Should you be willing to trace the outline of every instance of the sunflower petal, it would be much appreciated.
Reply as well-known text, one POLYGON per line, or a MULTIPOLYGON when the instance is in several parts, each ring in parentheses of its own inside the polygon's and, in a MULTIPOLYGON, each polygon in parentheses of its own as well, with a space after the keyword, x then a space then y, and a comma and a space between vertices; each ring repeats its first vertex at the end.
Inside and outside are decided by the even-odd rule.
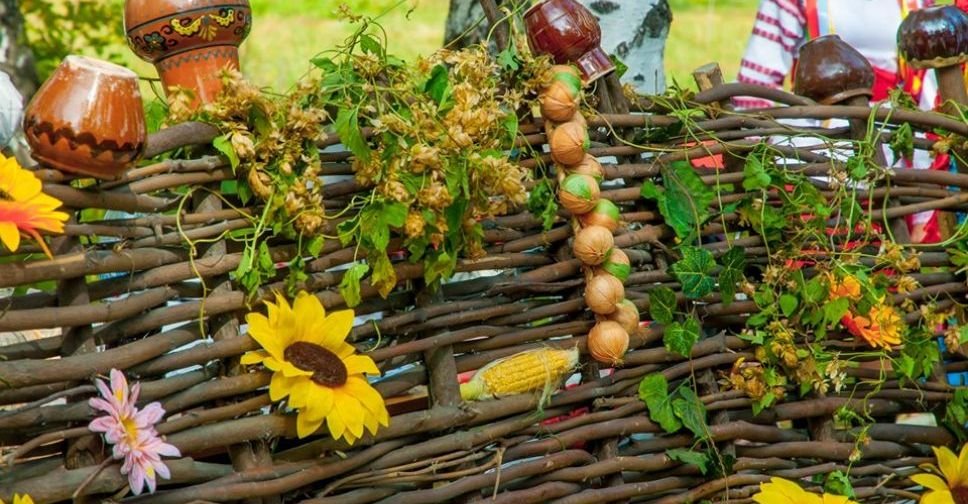
POLYGON ((932 474, 923 473, 921 474, 916 474, 911 476, 910 479, 919 485, 931 490, 938 491, 948 491, 948 484, 941 478, 932 474))
POLYGON ((309 419, 315 421, 321 421, 325 419, 328 414, 332 411, 334 403, 334 396, 335 394, 331 388, 322 386, 318 386, 312 392, 311 398, 306 401, 306 405, 304 409, 309 416, 309 419))
POLYGON ((341 310, 331 313, 325 317, 321 330, 316 336, 314 342, 338 354, 340 353, 336 349, 340 348, 340 344, 344 342, 349 333, 352 328, 355 315, 352 310, 341 310))
POLYGON ((360 402, 359 398, 340 390, 334 390, 335 394, 335 400, 334 411, 338 410, 347 430, 358 438, 362 436, 364 427, 364 417, 367 413, 363 406, 360 402))
POLYGON ((291 393, 291 390, 297 378, 290 378, 286 377, 281 373, 274 373, 271 379, 269 391, 271 400, 275 402, 281 400, 291 393))
POLYGON ((244 365, 253 365, 258 364, 264 361, 270 355, 265 350, 248 351, 240 358, 240 363, 244 365))
POLYGON ((281 371, 286 377, 312 376, 314 371, 307 371, 299 368, 294 365, 288 361, 283 361, 281 364, 281 371))
POLYGON ((283 359, 287 341, 285 339, 284 334, 281 334, 277 327, 270 325, 268 319, 263 315, 256 313, 250 313, 245 317, 249 327, 249 336, 274 357, 279 360, 283 359))
POLYGON ((379 423, 387 426, 389 417, 383 397, 365 380, 361 378, 350 376, 342 389, 351 396, 356 398, 371 416, 375 417, 379 423))
POLYGON ((289 398, 289 403, 292 408, 303 408, 308 404, 311 399, 311 395, 315 389, 320 387, 306 377, 295 379, 289 398))
POLYGON ((346 425, 343 420, 339 409, 334 407, 326 417, 327 426, 333 439, 337 440, 341 438, 346 430, 346 425))
POLYGON ((952 504, 955 502, 953 496, 948 489, 941 491, 931 491, 921 497, 920 504, 952 504))
POLYGON ((294 335, 294 340, 315 343, 319 336, 315 333, 321 328, 319 322, 325 320, 325 310, 319 299, 315 296, 302 291, 298 294, 296 299, 293 304, 293 312, 297 322, 296 332, 294 335))
POLYGON ((352 375, 365 373, 370 375, 379 376, 381 373, 371 357, 364 355, 351 355, 342 359, 349 375, 352 375))
POLYGON ((304 438, 316 432, 320 428, 323 421, 322 419, 314 420, 310 419, 309 416, 302 411, 301 410, 297 416, 297 434, 299 438, 304 438))
POLYGON ((952 487, 961 486, 968 486, 968 443, 962 446, 958 459, 958 478, 956 482, 949 482, 952 487))
POLYGON ((958 459, 950 449, 942 446, 943 447, 932 447, 937 459, 939 467, 941 472, 949 483, 957 479, 958 477, 958 459))

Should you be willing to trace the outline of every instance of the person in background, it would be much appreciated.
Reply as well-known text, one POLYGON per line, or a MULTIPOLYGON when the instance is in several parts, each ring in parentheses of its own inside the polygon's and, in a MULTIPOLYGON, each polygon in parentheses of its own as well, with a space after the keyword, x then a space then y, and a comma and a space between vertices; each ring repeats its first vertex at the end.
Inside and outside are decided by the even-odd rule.
POLYGON ((22 120, 23 112, 23 98, 9 77, 5 72, 0 71, 0 149, 5 148, 13 137, 19 128, 22 120))
MULTIPOLYGON (((896 41, 897 28, 910 11, 935 5, 933 0, 761 0, 753 29, 744 54, 737 81, 781 89, 788 77, 792 80, 799 48, 807 41, 827 34, 836 34, 868 59, 874 70, 873 101, 889 99, 891 90, 900 88, 910 95, 920 108, 930 110, 937 105, 938 95, 933 73, 915 70, 898 57, 896 41)), ((940 242, 940 228, 935 212, 925 212, 908 218, 912 240, 921 243, 940 242)), ((927 152, 919 151, 913 160, 899 160, 902 166, 923 169, 949 169, 949 156, 938 156, 932 160, 927 152)), ((735 107, 746 109, 769 107, 772 103, 763 99, 741 97, 734 100, 735 107)), ((958 0, 959 4, 968 4, 968 0, 958 0)))

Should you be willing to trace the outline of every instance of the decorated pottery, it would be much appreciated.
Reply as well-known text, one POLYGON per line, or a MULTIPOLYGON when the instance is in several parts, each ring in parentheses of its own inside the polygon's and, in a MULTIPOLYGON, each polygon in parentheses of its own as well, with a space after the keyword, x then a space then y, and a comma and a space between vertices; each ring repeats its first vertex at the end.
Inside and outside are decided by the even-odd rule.
POLYGON ((155 65, 166 91, 175 86, 191 89, 196 94, 196 103, 213 101, 221 89, 220 77, 222 69, 239 69, 238 47, 247 36, 251 27, 251 11, 247 0, 127 0, 125 6, 125 28, 129 45, 138 56, 155 65))
POLYGON ((968 61, 968 13, 952 5, 913 10, 898 27, 897 37, 899 52, 914 68, 936 68, 962 64, 968 61))
POLYGON ((524 16, 530 46, 535 52, 549 54, 557 64, 574 64, 580 71, 585 84, 591 82, 613 71, 615 67, 610 57, 601 47, 601 30, 595 17, 585 7, 573 0, 541 0, 525 12, 524 16))
POLYGON ((875 77, 872 66, 863 55, 836 35, 826 35, 814 39, 804 44, 800 50, 794 81, 793 89, 796 94, 807 97, 819 103, 828 104, 839 103, 856 96, 871 96, 875 77))
POLYGON ((71 55, 66 58, 34 95, 25 112, 24 125, 25 136, 32 149, 32 156, 41 163, 68 172, 72 172, 104 179, 114 179, 141 157, 145 148, 147 130, 137 74, 125 68, 99 59, 71 55))

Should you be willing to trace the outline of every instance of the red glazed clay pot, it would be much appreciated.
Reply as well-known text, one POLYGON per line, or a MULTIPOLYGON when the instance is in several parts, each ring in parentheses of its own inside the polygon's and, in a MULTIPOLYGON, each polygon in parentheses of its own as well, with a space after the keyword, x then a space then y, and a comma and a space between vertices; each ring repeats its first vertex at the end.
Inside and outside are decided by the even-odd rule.
POLYGON ((154 64, 166 90, 175 86, 191 89, 196 93, 196 103, 213 101, 221 89, 220 73, 224 68, 239 69, 238 48, 250 31, 252 18, 248 0, 127 0, 125 6, 125 28, 129 45, 139 57, 154 64))
POLYGON ((141 157, 144 152, 147 134, 142 100, 137 75, 128 69, 98 59, 69 55, 34 95, 25 112, 24 127, 25 136, 32 149, 32 156, 40 162, 67 172, 72 172, 104 179, 114 179, 141 157))
POLYGON ((526 11, 524 16, 530 47, 536 52, 548 54, 559 64, 571 63, 578 67, 586 84, 612 72, 615 67, 608 54, 600 47, 601 33, 597 20, 585 7, 573 0, 542 0, 526 11))

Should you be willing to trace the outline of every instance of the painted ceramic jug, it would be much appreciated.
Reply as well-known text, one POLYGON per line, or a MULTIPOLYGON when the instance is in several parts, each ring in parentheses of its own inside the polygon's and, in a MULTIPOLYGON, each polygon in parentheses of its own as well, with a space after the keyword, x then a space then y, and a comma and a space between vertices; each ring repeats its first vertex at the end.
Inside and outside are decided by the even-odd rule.
POLYGON ((868 60, 858 51, 845 42, 838 35, 826 35, 814 39, 803 45, 799 52, 798 64, 795 72, 793 89, 796 94, 807 97, 820 103, 827 104, 839 103, 856 96, 871 96, 875 77, 873 69, 868 60))
POLYGON ((578 67, 585 82, 589 83, 613 71, 615 67, 608 54, 600 47, 601 39, 601 31, 597 21, 591 12, 574 0, 541 0, 526 11, 524 16, 530 46, 535 52, 550 54, 557 64, 571 63, 578 67))
POLYGON ((25 112, 24 123, 25 136, 32 149, 32 156, 41 163, 65 171, 106 179, 115 179, 142 156, 145 148, 147 132, 141 94, 137 74, 125 68, 99 59, 71 55, 66 58, 34 95, 25 112))
POLYGON ((216 98, 222 86, 220 76, 223 68, 239 69, 238 47, 247 36, 251 27, 251 11, 248 0, 127 0, 125 6, 125 29, 129 45, 138 56, 155 65, 166 91, 174 85, 195 91, 196 104, 211 102, 216 98))

